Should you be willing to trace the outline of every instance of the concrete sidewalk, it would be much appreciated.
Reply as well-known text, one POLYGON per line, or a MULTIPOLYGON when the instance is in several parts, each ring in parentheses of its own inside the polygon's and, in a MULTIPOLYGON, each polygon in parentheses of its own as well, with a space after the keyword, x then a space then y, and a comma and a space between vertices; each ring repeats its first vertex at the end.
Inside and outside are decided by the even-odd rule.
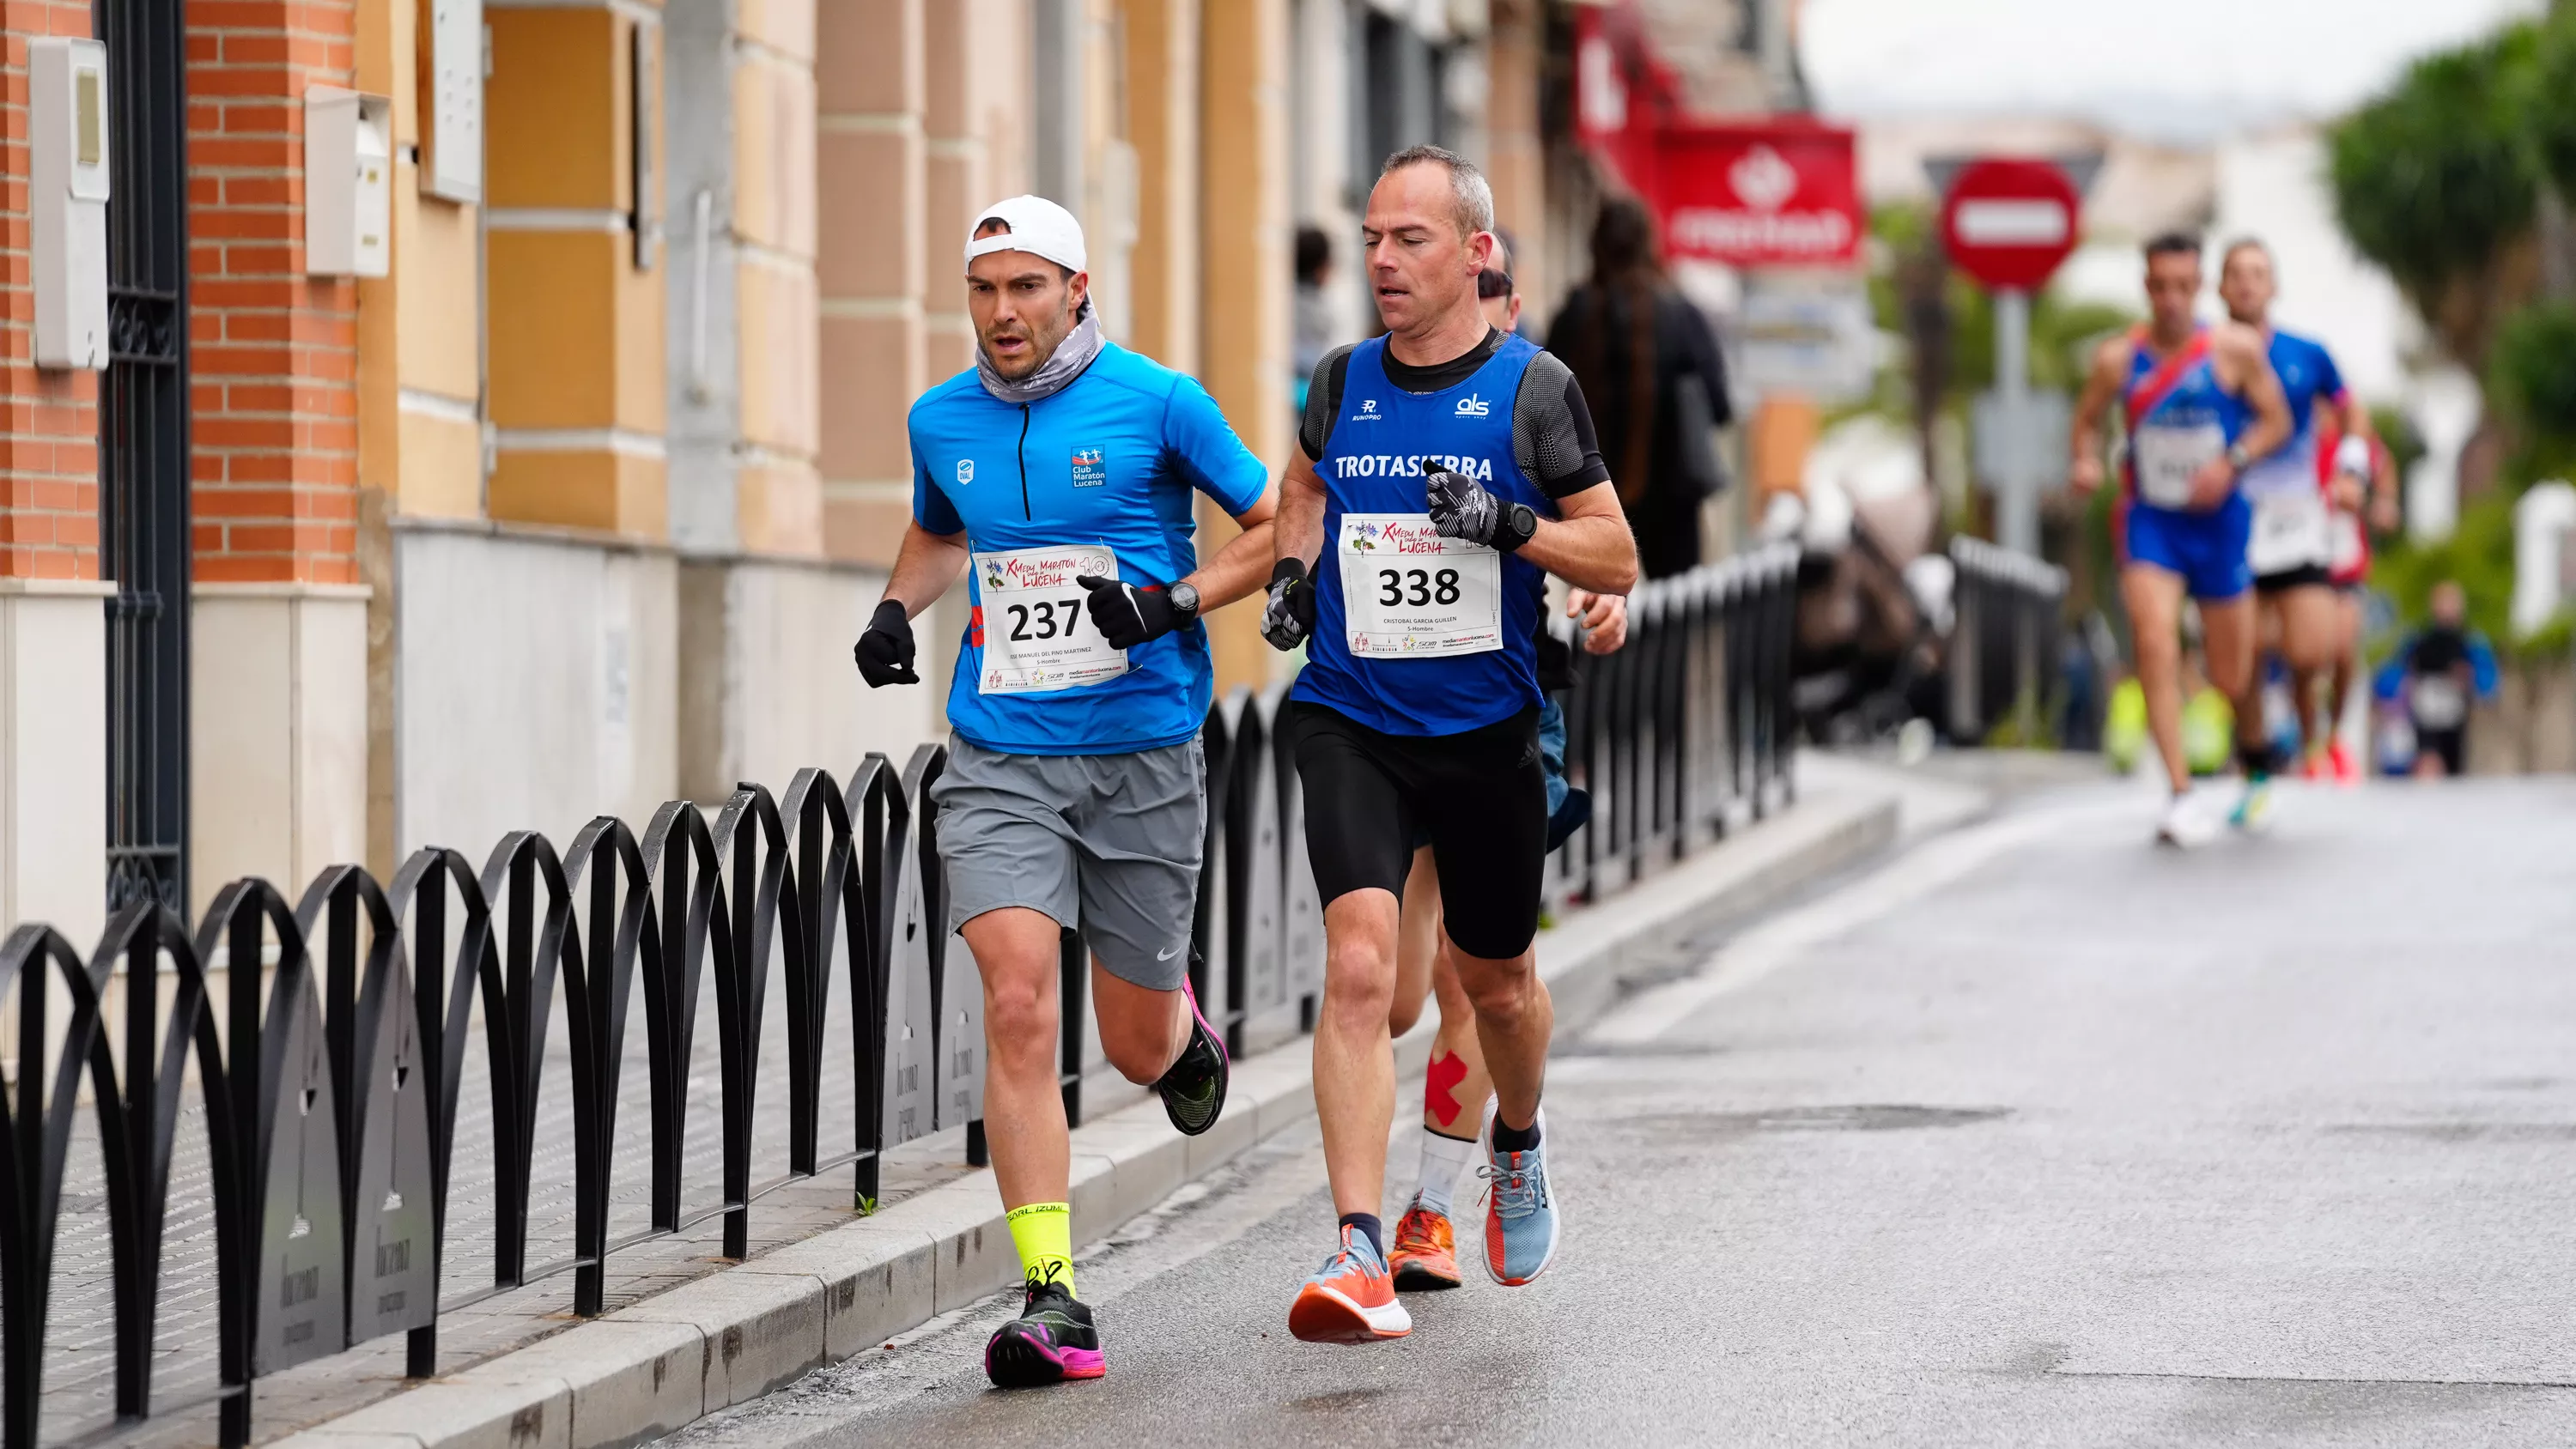
MULTIPOLYGON (((1018 1266, 990 1172, 924 1162, 909 1177, 914 1190, 868 1217, 843 1222, 425 1383, 375 1380, 375 1401, 334 1414, 311 1400, 279 1402, 263 1379, 254 1424, 293 1449, 594 1449, 638 1443, 760 1394, 1012 1284, 1018 1266)), ((1544 931, 1538 952, 1566 1036, 1615 1001, 1627 983, 1668 975, 1686 959, 1688 943, 1728 918, 1750 912, 1891 842, 1898 831, 1900 793, 1885 770, 1831 764, 1801 776, 1811 782, 1797 805, 1544 931)), ((1092 1121, 1073 1134, 1073 1208, 1083 1239, 1102 1237, 1204 1173, 1313 1114, 1308 1045, 1302 1038, 1236 1062, 1227 1113, 1209 1135, 1187 1140, 1170 1129, 1157 1102, 1146 1100, 1092 1121)), ((1418 1075, 1429 1053, 1429 1018, 1396 1044, 1401 1075, 1418 1075)))

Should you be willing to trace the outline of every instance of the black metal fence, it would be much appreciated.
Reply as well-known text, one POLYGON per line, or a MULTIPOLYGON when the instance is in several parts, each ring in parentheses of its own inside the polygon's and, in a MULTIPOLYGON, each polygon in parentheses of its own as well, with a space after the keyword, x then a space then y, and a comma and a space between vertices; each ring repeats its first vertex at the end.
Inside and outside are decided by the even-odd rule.
MULTIPOLYGON (((478 866, 452 849, 422 848, 385 884, 355 865, 325 870, 294 903, 258 878, 228 885, 194 928, 157 898, 129 900, 87 957, 48 926, 20 925, 0 947, 0 1001, 15 1005, 14 1073, 0 1093, 0 1415, 7 1449, 38 1444, 55 1248, 77 1125, 92 1117, 113 1258, 113 1413, 118 1423, 205 1405, 206 1395, 156 1397, 152 1377, 181 1121, 203 1124, 210 1162, 220 1440, 247 1443, 254 1379, 389 1334, 406 1334, 409 1373, 434 1372, 439 1314, 569 1273, 576 1313, 600 1313, 609 1256, 721 1217, 726 1255, 746 1254, 751 1207, 774 1189, 848 1167, 856 1206, 872 1209, 887 1148, 962 1123, 970 1160, 981 1157, 982 996, 972 963, 945 930, 931 791, 947 752, 924 744, 902 768, 873 753, 845 778, 807 768, 779 795, 744 784, 712 816, 686 800, 663 805, 642 832, 600 816, 560 851, 540 833, 511 833, 478 866), (471 1245, 489 1280, 442 1288, 441 1265, 462 1258, 450 1201, 461 1104, 472 1076, 491 1117, 491 1242, 471 1245), (533 1252, 529 1209, 543 1094, 568 1095, 574 1170, 570 1252, 533 1252), (615 1232, 609 1171, 633 1030, 641 1030, 650 1211, 615 1232), (719 1192, 684 1208, 692 1116, 720 1117, 719 1192), (785 1174, 754 1180, 753 1123, 787 1117, 785 1174), (773 1012, 785 1018, 785 1082, 758 1071, 773 1012), (823 1120, 825 1075, 855 1081, 848 1121, 823 1120), (707 1103, 690 1084, 711 1049, 720 1091, 707 1103), (569 1072, 548 1075, 549 1041, 568 1040, 569 1072), (697 1039, 711 991, 715 1041, 697 1039)), ((1623 652, 1579 660, 1569 711, 1571 774, 1596 793, 1596 823, 1567 843, 1555 867, 1565 895, 1598 895, 1787 798, 1786 691, 1794 554, 1780 549, 1642 587, 1623 652)), ((1195 929, 1194 985, 1237 1051, 1255 1034, 1309 1029, 1322 980, 1322 913, 1306 863, 1297 780, 1273 691, 1224 699, 1206 722, 1210 835, 1195 929)), ((1066 1107, 1081 1120, 1084 953, 1069 931, 1062 987, 1066 1107)))
POLYGON ((1956 619, 1946 652, 1948 735, 1958 745, 1985 744, 1998 726, 2011 721, 2021 743, 2036 743, 2044 722, 2056 719, 2055 698, 2065 630, 2063 618, 2068 575, 2056 566, 1976 539, 1954 537, 1948 550, 1956 566, 1954 601, 1956 619))

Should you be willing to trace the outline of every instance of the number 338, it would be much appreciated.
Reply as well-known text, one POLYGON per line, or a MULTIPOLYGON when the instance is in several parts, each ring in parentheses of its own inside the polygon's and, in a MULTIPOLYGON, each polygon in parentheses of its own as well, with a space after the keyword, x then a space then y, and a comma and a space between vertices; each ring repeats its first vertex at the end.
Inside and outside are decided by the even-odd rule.
POLYGON ((1459 574, 1455 569, 1426 570, 1410 569, 1380 569, 1378 577, 1380 596, 1377 602, 1384 608, 1408 604, 1418 607, 1431 604, 1454 604, 1460 599, 1459 574))

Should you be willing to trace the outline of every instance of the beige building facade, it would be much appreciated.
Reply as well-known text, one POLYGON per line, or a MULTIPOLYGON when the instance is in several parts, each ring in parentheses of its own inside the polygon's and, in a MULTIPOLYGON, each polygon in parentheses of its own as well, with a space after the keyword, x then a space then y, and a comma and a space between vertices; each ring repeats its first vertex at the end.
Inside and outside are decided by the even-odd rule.
MULTIPOLYGON (((147 591, 132 561, 137 513, 108 506, 137 462, 126 365, 55 367, 38 355, 34 285, 0 290, 17 432, 0 441, 0 649, 12 684, 0 711, 0 915, 57 921, 88 940, 116 901, 152 890, 193 912, 236 876, 266 875, 291 895, 325 864, 355 858, 384 876, 423 843, 481 854, 508 829, 536 828, 561 841, 603 811, 640 823, 665 798, 698 798, 938 737, 962 602, 920 625, 926 686, 868 692, 848 656, 910 515, 909 404, 973 358, 958 257, 975 206, 1026 190, 1063 200, 1085 221, 1103 324, 1114 339, 1202 379, 1255 453, 1281 467, 1293 446, 1291 252, 1302 222, 1336 237, 1344 331, 1365 330, 1356 223, 1379 157, 1400 145, 1440 140, 1490 164, 1507 226, 1543 229, 1549 170, 1540 99, 1558 0, 365 0, 319 9, 248 0, 191 20, 182 98, 188 229, 177 237, 180 400, 153 435, 177 495, 162 501, 184 605, 158 638, 185 706, 123 679, 125 626, 147 591), (385 215, 358 262, 326 261, 321 108, 337 104, 379 136, 385 215), (129 863, 102 893, 101 855, 129 863)), ((1260 683, 1274 666, 1245 609, 1215 619, 1222 683, 1260 683)), ((1210 514, 1203 548, 1233 527, 1210 514)))

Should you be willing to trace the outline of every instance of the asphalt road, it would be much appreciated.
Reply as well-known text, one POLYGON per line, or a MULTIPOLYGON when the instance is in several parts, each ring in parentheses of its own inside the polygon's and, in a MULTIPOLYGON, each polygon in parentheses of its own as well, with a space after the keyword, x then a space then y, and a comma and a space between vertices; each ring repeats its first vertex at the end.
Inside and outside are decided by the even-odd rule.
POLYGON ((1299 1345, 1283 1331, 1290 1295, 1329 1246, 1331 1222, 1312 1136, 1274 1143, 1087 1253, 1078 1273, 1103 1322, 1111 1373, 1099 1382, 1005 1395, 983 1382, 979 1345, 1011 1305, 996 1300, 685 1433, 693 1449, 1014 1444, 2576 1445, 2576 782, 2509 782, 2294 794, 2273 833, 2181 857, 2147 845, 2153 803, 2103 786, 2025 797, 2007 815, 1931 838, 1737 934, 1692 975, 1633 999, 1582 1040, 1561 1042, 1550 1080, 1550 1140, 1569 1239, 1540 1284, 1417 1296, 1410 1339, 1360 1348, 1299 1345))

